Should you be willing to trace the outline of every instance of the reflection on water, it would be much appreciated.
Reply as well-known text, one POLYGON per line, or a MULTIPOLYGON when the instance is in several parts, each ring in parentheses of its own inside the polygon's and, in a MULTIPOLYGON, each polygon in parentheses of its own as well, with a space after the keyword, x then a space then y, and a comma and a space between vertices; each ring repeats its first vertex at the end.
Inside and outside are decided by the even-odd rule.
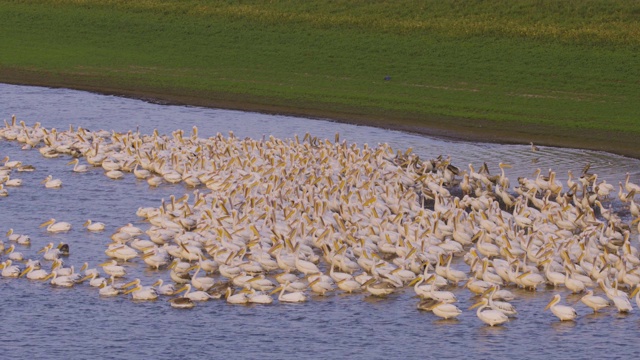
MULTIPOLYGON (((579 312, 578 322, 561 323, 548 311, 541 311, 557 290, 540 288, 539 294, 513 289, 518 316, 502 327, 486 327, 468 307, 478 300, 462 287, 446 289, 455 292, 463 313, 458 320, 443 320, 415 308, 418 302, 412 289, 406 289, 386 299, 357 295, 312 296, 311 302, 300 304, 236 307, 221 301, 211 301, 188 311, 173 311, 165 301, 135 302, 123 297, 103 299, 88 285, 62 290, 39 282, 0 279, 0 314, 4 331, 0 349, 4 357, 61 358, 125 357, 129 358, 194 356, 245 358, 385 358, 409 357, 476 358, 561 358, 630 357, 638 354, 635 346, 639 314, 619 315, 611 307, 596 315, 563 289, 558 292, 579 312)), ((65 129, 71 124, 88 128, 124 131, 139 129, 144 134, 157 129, 162 133, 198 126, 201 138, 232 131, 238 136, 258 138, 270 135, 286 138, 307 133, 331 140, 337 132, 350 143, 371 144, 386 142, 398 150, 411 148, 423 158, 450 156, 454 165, 465 168, 471 163, 477 168, 485 162, 497 174, 499 161, 513 165, 507 172, 513 183, 518 176, 532 177, 535 169, 557 171, 561 181, 566 182, 568 169, 579 175, 586 163, 602 179, 617 185, 628 171, 637 182, 640 171, 639 161, 600 152, 542 147, 539 152, 532 152, 529 145, 478 144, 441 140, 398 132, 317 120, 188 107, 154 105, 134 100, 67 90, 0 85, 0 117, 8 119, 13 113, 30 125, 37 121, 49 128, 65 129)), ((36 151, 23 151, 14 143, 0 141, 0 157, 8 156, 36 166, 37 171, 18 175, 25 182, 22 187, 12 189, 9 197, 0 199, 0 231, 13 230, 31 235, 32 246, 19 248, 28 257, 35 257, 38 250, 49 242, 63 241, 71 245, 71 254, 65 261, 78 267, 87 260, 92 267, 107 259, 103 252, 116 228, 128 223, 147 228, 134 213, 139 206, 159 206, 161 199, 191 191, 180 184, 153 188, 129 175, 120 181, 108 181, 100 169, 80 175, 72 172, 67 158, 45 159, 36 151), (69 233, 51 235, 37 225, 50 218, 71 222, 74 227, 69 233), (88 219, 104 222, 107 226, 105 233, 89 233, 80 226, 88 219), (38 183, 50 173, 63 181, 63 187, 57 190, 45 189, 38 183)), ((165 271, 152 271, 136 261, 128 266, 129 278, 140 277, 145 284, 167 275, 165 271)))

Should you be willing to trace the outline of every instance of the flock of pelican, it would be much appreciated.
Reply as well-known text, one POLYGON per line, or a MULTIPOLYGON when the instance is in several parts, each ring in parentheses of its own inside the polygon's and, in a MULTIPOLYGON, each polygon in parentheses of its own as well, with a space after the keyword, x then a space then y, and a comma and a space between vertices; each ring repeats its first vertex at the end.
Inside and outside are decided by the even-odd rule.
MULTIPOLYGON (((555 172, 536 171, 532 178, 518 178, 515 183, 504 174, 508 164, 499 163, 500 174, 491 174, 486 164, 476 170, 472 164, 462 170, 443 157, 424 161, 410 151, 394 151, 387 143, 371 147, 321 139, 309 136, 284 140, 272 137, 259 140, 230 136, 199 137, 195 126, 190 135, 179 129, 170 135, 91 131, 81 128, 60 131, 16 121, 15 117, 0 130, 0 139, 22 142, 24 149, 37 149, 44 157, 71 157, 75 172, 102 171, 113 180, 130 174, 154 187, 166 183, 183 183, 195 191, 178 198, 172 196, 157 207, 139 208, 135 214, 147 222, 146 230, 129 223, 115 230, 104 253, 109 259, 91 270, 86 262, 78 272, 64 265, 65 244, 42 246, 42 259, 27 259, 13 244, 28 245, 31 238, 8 231, 8 244, 0 243, 4 260, 0 265, 2 276, 50 282, 54 286, 72 287, 87 282, 103 296, 129 296, 135 300, 154 300, 165 296, 172 307, 189 308, 202 301, 222 299, 231 304, 301 302, 335 293, 364 293, 381 297, 404 291, 414 291, 419 300, 417 307, 445 319, 457 318, 462 312, 453 289, 464 288, 471 292, 478 319, 491 326, 500 325, 517 316, 514 289, 519 288, 544 296, 555 293, 546 308, 561 320, 576 320, 577 310, 563 304, 559 291, 579 294, 581 303, 596 312, 609 308, 622 312, 632 311, 632 298, 640 305, 640 260, 633 236, 640 221, 640 210, 633 199, 640 187, 629 180, 619 183, 618 199, 627 205, 633 221, 626 224, 610 205, 616 197, 615 188, 585 168, 578 178, 571 173, 565 184, 557 180, 555 172), (138 277, 123 284, 130 263, 142 263, 159 274, 167 273, 172 282, 160 280, 145 286, 138 277)), ((19 186, 13 172, 35 170, 6 156, 0 165, 0 194, 10 195, 6 187, 19 186)), ((51 219, 42 224, 50 232, 69 232, 73 225, 51 219)), ((104 231, 105 225, 88 220, 84 225, 88 231, 104 231)), ((62 186, 50 174, 43 182, 48 187, 62 186)))

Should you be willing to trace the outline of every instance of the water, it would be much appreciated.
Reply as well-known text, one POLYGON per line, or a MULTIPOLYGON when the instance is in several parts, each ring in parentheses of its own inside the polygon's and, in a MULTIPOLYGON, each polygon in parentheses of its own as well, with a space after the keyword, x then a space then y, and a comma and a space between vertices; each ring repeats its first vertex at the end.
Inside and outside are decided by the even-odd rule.
MULTIPOLYGON (((513 302, 520 315, 501 328, 486 327, 468 307, 474 302, 468 290, 450 288, 458 297, 463 314, 456 321, 441 321, 430 313, 415 310, 417 301, 411 288, 383 299, 337 293, 326 297, 313 296, 311 301, 302 304, 259 306, 234 306, 215 300, 200 304, 190 311, 172 310, 163 298, 154 302, 135 302, 123 297, 105 299, 86 284, 69 289, 56 289, 45 283, 0 278, 0 316, 2 323, 0 350, 3 358, 146 358, 150 357, 251 358, 337 358, 370 359, 435 357, 442 358, 560 358, 633 357, 640 353, 635 345, 640 317, 637 312, 620 316, 611 307, 596 315, 580 303, 574 305, 580 316, 575 323, 561 323, 548 311, 541 311, 556 291, 540 287, 538 294, 512 289, 518 297, 513 302)), ((410 147, 424 159, 450 155, 454 165, 464 168, 471 163, 477 170, 484 161, 494 173, 500 161, 514 165, 507 173, 514 184, 517 176, 531 177, 535 168, 556 170, 560 180, 565 182, 568 169, 578 174, 587 163, 601 178, 616 185, 629 172, 637 184, 640 167, 639 161, 601 152, 543 147, 539 152, 532 152, 529 146, 468 143, 412 135, 407 133, 307 119, 192 107, 156 105, 135 100, 76 91, 0 84, 0 117, 9 120, 13 113, 30 125, 38 121, 48 128, 66 129, 71 124, 91 129, 158 131, 163 135, 180 128, 189 133, 195 124, 202 138, 232 131, 238 136, 258 138, 271 135, 286 138, 307 133, 332 140, 337 132, 350 143, 377 145, 385 141, 401 152, 410 147)), ((134 211, 141 206, 159 206, 161 199, 192 192, 182 185, 168 185, 152 188, 130 175, 119 181, 110 181, 99 168, 84 174, 72 173, 68 158, 46 159, 36 151, 23 151, 16 143, 1 141, 0 158, 6 155, 37 167, 34 173, 14 173, 25 182, 22 187, 10 189, 10 197, 0 199, 0 231, 14 230, 32 236, 32 247, 17 246, 26 256, 35 258, 37 250, 48 243, 63 241, 71 245, 71 255, 64 261, 78 268, 86 261, 93 267, 107 259, 104 250, 116 228, 130 222, 145 229, 149 226, 137 218, 134 211), (74 224, 70 233, 52 235, 37 227, 51 217, 74 224), (104 222, 108 227, 104 233, 88 233, 80 225, 88 219, 104 222), (64 186, 59 190, 45 189, 39 182, 49 174, 62 179, 64 186)), ((168 279, 166 271, 151 271, 138 260, 127 265, 128 279, 140 277, 146 285, 158 278, 168 279)), ((575 304, 581 296, 568 294, 562 287, 563 303, 575 304)))

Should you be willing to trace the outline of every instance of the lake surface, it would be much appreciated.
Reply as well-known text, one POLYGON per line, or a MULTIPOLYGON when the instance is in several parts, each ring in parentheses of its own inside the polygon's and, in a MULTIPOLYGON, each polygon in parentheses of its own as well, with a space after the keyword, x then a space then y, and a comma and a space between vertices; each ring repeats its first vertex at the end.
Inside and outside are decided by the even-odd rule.
MULTIPOLYGON (((468 289, 450 288, 458 297, 463 314, 456 321, 442 321, 430 313, 417 311, 415 293, 409 288, 383 299, 337 293, 324 297, 315 296, 304 304, 257 306, 231 306, 221 300, 201 303, 188 312, 172 309, 164 299, 153 302, 134 302, 128 297, 100 298, 96 289, 83 284, 70 289, 53 288, 47 283, 0 278, 0 315, 3 329, 0 344, 2 358, 199 358, 341 358, 364 359, 409 358, 490 358, 494 359, 533 358, 629 358, 640 354, 637 345, 640 311, 621 316, 611 307, 596 315, 563 288, 557 291, 540 286, 538 294, 510 288, 519 297, 513 301, 520 315, 502 327, 491 328, 484 325, 468 307, 474 302, 468 289), (563 303, 572 304, 580 314, 576 322, 561 323, 548 311, 541 311, 556 291, 563 295, 563 303)), ((193 125, 198 126, 200 138, 233 132, 236 136, 258 138, 271 135, 285 139, 306 133, 333 140, 335 133, 350 143, 377 145, 385 142, 401 152, 410 147, 424 159, 450 155, 453 164, 465 169, 471 163, 477 169, 485 162, 497 174, 499 161, 513 165, 507 173, 514 183, 517 176, 532 177, 535 169, 555 170, 564 183, 569 169, 578 175, 587 163, 600 178, 617 185, 629 173, 638 184, 640 161, 602 152, 544 147, 533 153, 529 146, 469 143, 418 136, 401 132, 308 119, 193 107, 157 105, 136 100, 77 91, 0 84, 0 118, 10 120, 12 113, 29 125, 39 122, 46 128, 68 129, 69 124, 93 130, 136 131, 150 135, 155 128, 163 135, 182 128, 189 134, 193 125)), ((64 262, 79 268, 86 261, 93 267, 109 258, 103 253, 115 229, 130 222, 146 230, 150 226, 134 214, 140 206, 160 206, 160 200, 193 192, 181 184, 149 188, 148 184, 129 175, 119 181, 108 180, 98 168, 84 174, 73 173, 66 157, 46 159, 35 150, 21 150, 17 142, 0 141, 0 158, 6 156, 36 166, 36 172, 16 174, 25 181, 22 187, 10 189, 10 197, 0 198, 0 233, 11 229, 31 236, 31 247, 17 246, 28 258, 40 257, 35 253, 47 243, 63 241, 70 244, 71 254, 64 262), (70 222, 74 228, 68 233, 52 235, 37 226, 50 218, 70 222), (88 219, 104 222, 108 227, 104 233, 88 233, 81 225, 88 219), (50 174, 64 182, 61 189, 45 189, 39 182, 50 174)), ((127 265, 128 279, 140 277, 145 285, 169 275, 163 270, 151 271, 138 259, 127 265)), ((628 219, 619 202, 613 205, 628 219)), ((633 244, 638 247, 637 235, 634 231, 633 244)))

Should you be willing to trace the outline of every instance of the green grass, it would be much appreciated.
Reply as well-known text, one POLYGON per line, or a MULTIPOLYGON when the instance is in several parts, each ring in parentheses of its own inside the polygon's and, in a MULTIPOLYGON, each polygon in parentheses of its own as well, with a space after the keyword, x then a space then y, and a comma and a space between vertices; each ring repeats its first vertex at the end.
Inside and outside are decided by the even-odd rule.
POLYGON ((378 125, 420 127, 441 126, 454 122, 473 129, 481 124, 487 129, 502 130, 499 140, 545 139, 545 134, 555 134, 547 142, 563 145, 582 140, 585 147, 596 147, 639 157, 634 141, 640 134, 640 1, 556 1, 534 0, 508 1, 271 1, 61 1, 52 1, 8 1, 0 2, 0 81, 64 86, 163 97, 201 104, 245 104, 253 109, 358 119, 373 118, 378 125), (618 141, 607 148, 613 135, 618 141))

